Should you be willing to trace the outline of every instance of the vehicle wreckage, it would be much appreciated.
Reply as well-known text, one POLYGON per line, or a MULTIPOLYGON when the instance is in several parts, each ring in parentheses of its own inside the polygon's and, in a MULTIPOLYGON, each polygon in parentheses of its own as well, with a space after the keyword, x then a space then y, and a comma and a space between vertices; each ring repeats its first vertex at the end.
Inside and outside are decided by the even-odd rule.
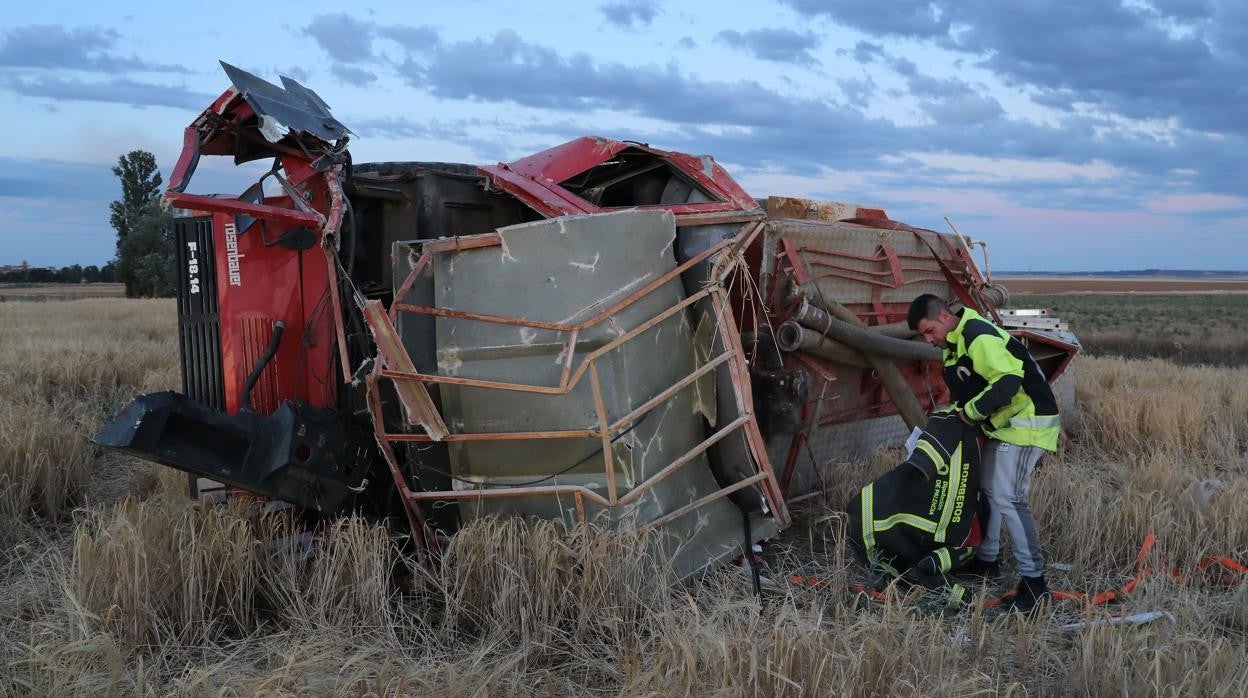
POLYGON ((182 391, 140 395, 97 435, 94 442, 189 472, 193 479, 288 502, 317 515, 357 513, 387 521, 424 549, 435 549, 466 522, 488 515, 534 516, 657 531, 680 575, 741 554, 743 522, 747 544, 771 537, 789 523, 788 502, 818 488, 830 462, 865 456, 880 445, 897 443, 947 398, 938 350, 913 339, 904 321, 909 300, 932 292, 1015 328, 1052 382, 1067 373, 1078 344, 1062 327, 1028 315, 1002 316, 1007 293, 990 282, 973 259, 970 239, 891 221, 881 207, 787 197, 752 198, 713 158, 660 150, 641 143, 585 136, 509 163, 484 166, 436 162, 354 163, 347 148, 350 133, 315 92, 284 76, 282 88, 223 63, 232 85, 189 125, 163 201, 177 213, 170 224, 177 248, 182 391), (236 164, 272 158, 272 168, 240 196, 192 194, 185 191, 202 156, 232 156, 236 164))

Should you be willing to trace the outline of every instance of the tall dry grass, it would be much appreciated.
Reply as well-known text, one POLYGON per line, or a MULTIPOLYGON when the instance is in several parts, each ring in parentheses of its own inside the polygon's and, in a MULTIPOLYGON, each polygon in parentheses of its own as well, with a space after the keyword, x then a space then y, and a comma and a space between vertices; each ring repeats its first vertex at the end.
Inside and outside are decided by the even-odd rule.
POLYGON ((0 544, 11 543, 33 522, 46 524, 59 522, 68 509, 85 501, 94 450, 85 439, 133 393, 177 387, 178 381, 175 310, 170 301, 122 301, 106 299, 70 301, 53 305, 19 302, 0 304, 0 450, 0 544))
MULTIPOLYGON (((728 568, 677 586, 646 538, 584 529, 568 535, 549 522, 480 521, 456 536, 441 559, 416 564, 384 528, 351 519, 318 530, 310 548, 293 519, 243 506, 211 507, 187 502, 176 486, 116 486, 113 493, 147 492, 81 510, 60 535, 27 528, 13 548, 17 561, 0 569, 0 691, 13 694, 64 695, 585 695, 975 695, 997 693, 1243 695, 1248 688, 1248 587, 1227 587, 1198 576, 1153 575, 1119 605, 1087 612, 1065 603, 1029 620, 978 608, 954 615, 933 609, 917 592, 898 602, 876 603, 840 590, 859 575, 840 544, 846 495, 896 462, 896 452, 884 452, 869 462, 829 464, 826 477, 833 494, 801 505, 795 526, 768 547, 765 594, 760 603, 740 569, 728 568), (1060 625, 1152 610, 1167 610, 1174 618, 1138 627, 1102 624, 1067 631, 1060 625), (791 585, 788 572, 818 577, 826 588, 791 585)), ((1204 554, 1224 554, 1248 560, 1248 519, 1241 508, 1248 491, 1248 404, 1238 390, 1248 373, 1086 357, 1079 368, 1080 417, 1062 452, 1042 465, 1032 497, 1048 557, 1071 567, 1049 570, 1054 586, 1094 592, 1129 580, 1140 541, 1151 531, 1160 539, 1146 563, 1157 570, 1188 569, 1204 554)), ((148 383, 177 377, 173 346, 141 373, 148 383)), ((98 400, 97 416, 115 407, 64 380, 55 391, 65 400, 98 400)), ((98 373, 105 385, 141 380, 120 367, 98 373)), ((88 415, 56 436, 85 435, 88 415)), ((80 483, 116 464, 97 462, 80 483)))

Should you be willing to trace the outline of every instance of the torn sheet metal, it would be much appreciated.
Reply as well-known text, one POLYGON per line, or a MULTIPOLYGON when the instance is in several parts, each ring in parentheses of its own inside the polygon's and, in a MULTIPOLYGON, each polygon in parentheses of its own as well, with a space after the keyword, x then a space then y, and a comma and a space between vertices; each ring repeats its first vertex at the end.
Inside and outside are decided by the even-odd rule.
MULTIPOLYGON (((712 157, 660 150, 640 143, 585 136, 534 154, 513 162, 482 167, 492 186, 511 194, 545 216, 557 216, 605 212, 621 206, 662 206, 681 217, 731 212, 751 212, 761 207, 712 157), (649 156, 655 165, 671 168, 676 175, 668 185, 688 185, 690 197, 672 197, 670 191, 658 201, 633 199, 627 202, 596 203, 577 193, 568 181, 573 177, 616 164, 630 155, 649 156)), ((627 172, 619 177, 628 178, 627 172)))
POLYGON ((327 104, 313 91, 290 78, 282 76, 284 89, 248 72, 221 61, 222 66, 236 89, 257 114, 259 132, 269 143, 275 143, 290 135, 309 134, 329 144, 351 132, 333 117, 327 104))
MULTIPOLYGON (((388 319, 380 301, 370 299, 364 308, 364 318, 371 330, 379 352, 379 359, 387 369, 405 372, 415 372, 415 367, 408 353, 404 348, 398 333, 388 319)), ((441 440, 447 435, 447 427, 423 383, 412 381, 400 381, 394 386, 409 425, 421 426, 434 441, 441 440)))
MULTIPOLYGON (((733 394, 733 378, 731 368, 723 365, 712 377, 698 383, 700 404, 710 419, 724 423, 732 422, 741 415, 733 394)), ((682 227, 677 229, 676 258, 678 262, 685 262, 714 247, 743 234, 743 228, 739 223, 682 227)), ((712 450, 712 469, 720 482, 734 482, 749 476, 754 471, 754 460, 749 444, 743 436, 722 440, 712 450)), ((699 347, 710 356, 726 350, 721 335, 710 330, 718 325, 717 312, 710 298, 698 302, 693 309, 698 331, 699 347)), ((709 257, 683 273, 682 280, 686 293, 692 294, 712 281, 721 256, 727 252, 709 257)), ((750 506, 766 510, 768 503, 760 491, 749 490, 737 494, 737 500, 747 500, 750 506)), ((746 224, 746 229, 751 229, 751 224, 746 224)))

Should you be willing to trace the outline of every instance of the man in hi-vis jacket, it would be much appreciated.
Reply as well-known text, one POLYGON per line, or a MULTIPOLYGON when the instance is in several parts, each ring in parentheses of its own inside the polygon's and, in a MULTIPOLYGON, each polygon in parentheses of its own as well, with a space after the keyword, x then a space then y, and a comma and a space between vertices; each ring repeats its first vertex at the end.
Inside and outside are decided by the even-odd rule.
POLYGON ((980 483, 990 505, 982 541, 967 569, 989 577, 1000 576, 998 558, 1002 524, 1009 533, 1020 575, 1014 606, 1018 611, 1029 612, 1049 593, 1044 576, 1044 565, 1034 519, 1028 501, 1033 472, 1044 454, 1056 451, 1061 425, 1056 400, 1039 366, 1022 343, 969 308, 953 313, 944 300, 928 293, 915 299, 909 308, 908 323, 925 341, 944 350, 944 379, 952 394, 954 408, 966 423, 977 425, 988 439, 983 452, 980 483))

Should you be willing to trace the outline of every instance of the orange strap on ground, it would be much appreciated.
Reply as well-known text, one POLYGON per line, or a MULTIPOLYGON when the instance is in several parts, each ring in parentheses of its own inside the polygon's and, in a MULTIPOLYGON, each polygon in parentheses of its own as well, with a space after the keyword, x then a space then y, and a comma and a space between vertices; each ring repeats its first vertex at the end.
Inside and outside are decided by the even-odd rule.
MULTIPOLYGON (((1090 597, 1084 592, 1059 590, 1050 590, 1052 598, 1059 601, 1080 601, 1087 608, 1113 601, 1134 591, 1140 583, 1155 571, 1144 566, 1146 558, 1156 543, 1156 535, 1151 532, 1145 536, 1137 557, 1134 577, 1119 589, 1103 591, 1090 597)), ((1206 576, 1213 567, 1222 568, 1215 582, 1222 585, 1236 586, 1248 580, 1248 566, 1225 556, 1210 556, 1202 559, 1196 569, 1206 576)), ((883 601, 892 598, 887 594, 862 585, 848 585, 846 589, 855 593, 865 593, 873 599, 883 601)), ((817 588, 830 586, 828 582, 811 577, 793 575, 789 578, 794 583, 817 588)), ((984 609, 996 607, 1015 596, 1016 591, 1010 591, 998 598, 985 599, 982 604, 984 609)), ((1184 575, 1178 570, 1171 570, 1171 576, 1177 581, 1182 581, 1184 575)))
MULTIPOLYGON (((875 600, 881 601, 890 600, 890 595, 860 584, 852 584, 845 587, 848 591, 855 593, 863 593, 875 600)), ((799 575, 791 575, 789 580, 794 583, 815 588, 824 588, 830 586, 830 582, 813 577, 806 577, 799 575)))

